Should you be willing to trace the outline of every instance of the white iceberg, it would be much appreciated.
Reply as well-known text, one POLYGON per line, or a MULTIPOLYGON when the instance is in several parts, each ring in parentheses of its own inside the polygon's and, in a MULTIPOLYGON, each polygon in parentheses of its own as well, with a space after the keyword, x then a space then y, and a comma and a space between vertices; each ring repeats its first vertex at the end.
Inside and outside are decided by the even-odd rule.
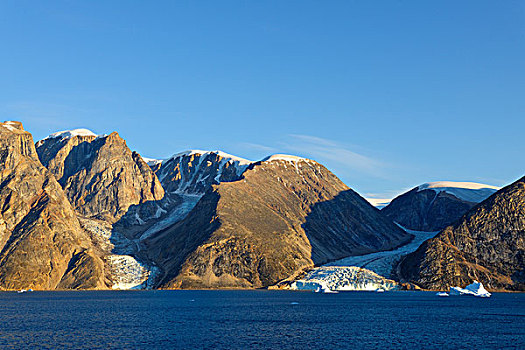
POLYGON ((478 297, 490 297, 491 293, 487 291, 481 283, 477 281, 474 281, 473 283, 469 285, 464 288, 458 287, 452 287, 451 286, 449 295, 472 295, 478 297))
POLYGON ((448 293, 444 292, 440 292, 436 293, 437 296, 442 297, 448 297, 449 295, 448 293))

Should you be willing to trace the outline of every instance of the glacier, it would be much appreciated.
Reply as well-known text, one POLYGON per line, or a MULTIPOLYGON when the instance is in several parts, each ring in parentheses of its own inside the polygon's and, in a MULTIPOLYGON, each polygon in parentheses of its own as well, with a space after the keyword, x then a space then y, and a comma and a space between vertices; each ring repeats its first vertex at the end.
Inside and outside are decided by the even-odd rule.
POLYGON ((409 243, 391 251, 384 251, 357 256, 353 256, 334 261, 326 264, 323 266, 355 266, 367 269, 374 272, 379 275, 390 278, 393 266, 400 260, 402 256, 406 255, 414 251, 426 240, 434 237, 439 232, 437 231, 430 232, 409 230, 398 225, 406 231, 415 237, 409 243))
POLYGON ((399 286, 397 282, 385 278, 369 270, 363 268, 352 266, 323 266, 310 271, 301 279, 297 280, 290 285, 290 289, 295 290, 305 290, 329 292, 332 291, 374 291, 381 289, 387 291, 398 290, 399 286))
POLYGON ((350 290, 355 291, 359 290, 366 291, 380 291, 399 290, 400 286, 396 281, 389 279, 392 275, 392 269, 403 256, 414 251, 426 240, 434 237, 439 231, 429 232, 409 230, 399 225, 403 229, 414 237, 409 243, 394 250, 377 252, 358 256, 352 256, 331 262, 319 267, 314 268, 307 273, 305 277, 295 281, 290 285, 290 289, 295 290, 329 291, 331 290, 348 291, 350 290))

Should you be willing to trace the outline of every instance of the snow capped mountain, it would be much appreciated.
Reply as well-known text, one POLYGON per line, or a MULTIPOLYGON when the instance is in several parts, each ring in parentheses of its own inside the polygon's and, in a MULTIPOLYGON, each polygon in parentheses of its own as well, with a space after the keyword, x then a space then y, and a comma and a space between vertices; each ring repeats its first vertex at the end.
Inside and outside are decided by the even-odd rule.
POLYGON ((181 194, 204 194, 211 185, 226 182, 238 180, 242 174, 253 162, 242 158, 231 155, 221 151, 212 151, 191 150, 178 153, 168 159, 161 162, 157 162, 152 168, 158 177, 165 189, 169 192, 181 194))
POLYGON ((458 198, 470 202, 479 203, 497 191, 499 188, 495 186, 471 182, 438 181, 436 182, 426 183, 418 186, 418 192, 429 189, 433 189, 436 193, 441 192, 446 192, 453 195, 458 198))
POLYGON ((220 157, 229 161, 237 162, 241 165, 248 165, 254 162, 243 158, 235 156, 219 150, 212 151, 196 150, 188 150, 182 152, 176 153, 167 160, 175 159, 184 156, 197 155, 204 156, 212 154, 216 155, 220 157))
POLYGON ((440 230, 457 220, 471 208, 478 203, 484 200, 497 191, 497 187, 478 183, 467 182, 438 181, 423 184, 393 199, 382 211, 388 217, 407 228, 414 230, 427 231, 435 231, 440 230))
POLYGON ((448 226, 432 239, 424 242, 415 252, 408 255, 401 263, 398 270, 401 278, 415 283, 424 288, 442 290, 446 290, 451 286, 461 286, 471 283, 474 278, 492 289, 525 290, 525 246, 522 241, 525 236, 525 176, 511 184, 503 188, 479 204, 473 207, 453 224, 448 226))
POLYGON ((82 129, 65 130, 50 134, 48 137, 44 138, 45 141, 45 139, 56 138, 70 138, 76 136, 92 136, 96 137, 99 136, 90 130, 81 128, 82 129))

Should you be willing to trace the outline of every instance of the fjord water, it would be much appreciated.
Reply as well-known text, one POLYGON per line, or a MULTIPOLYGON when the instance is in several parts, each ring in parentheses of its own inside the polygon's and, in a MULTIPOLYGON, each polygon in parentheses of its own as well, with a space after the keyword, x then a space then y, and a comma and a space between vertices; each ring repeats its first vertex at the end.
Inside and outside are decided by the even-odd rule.
POLYGON ((254 348, 451 348, 525 348, 525 293, 494 293, 491 298, 458 297, 440 298, 429 292, 350 292, 335 294, 258 290, 254 291, 120 291, 62 292, 0 293, 0 349, 36 348, 63 349, 161 349, 178 348, 241 349, 254 348))

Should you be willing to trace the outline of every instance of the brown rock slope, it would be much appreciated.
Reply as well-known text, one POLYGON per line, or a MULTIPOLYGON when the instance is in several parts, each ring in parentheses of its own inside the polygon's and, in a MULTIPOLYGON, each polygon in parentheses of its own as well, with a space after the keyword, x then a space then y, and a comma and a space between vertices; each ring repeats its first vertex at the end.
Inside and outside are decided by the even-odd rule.
POLYGON ((75 214, 62 189, 54 177, 39 161, 31 134, 23 130, 21 123, 15 122, 0 123, 0 289, 13 289, 30 288, 35 289, 106 288, 103 262, 92 248, 90 240, 80 226, 75 214))
POLYGON ((57 178, 76 211, 84 216, 114 222, 126 214, 130 206, 161 200, 164 196, 164 191, 157 178, 148 166, 137 153, 130 151, 125 142, 116 132, 106 136, 100 136, 90 135, 84 136, 73 131, 56 134, 37 143, 36 148, 41 161, 57 178))
POLYGON ((402 279, 413 282, 424 288, 440 290, 447 289, 451 286, 463 286, 469 284, 474 280, 482 282, 487 288, 494 289, 525 290, 525 177, 500 190, 464 215, 457 223, 446 228, 435 237, 423 243, 414 253, 410 254, 400 263, 399 272, 402 279))
POLYGON ((389 249, 406 242, 412 238, 387 219, 356 193, 343 184, 338 178, 317 162, 299 158, 273 157, 266 161, 251 165, 244 173, 242 179, 213 186, 185 219, 149 238, 143 242, 149 255, 164 272, 156 286, 164 288, 202 288, 265 287, 295 275, 306 269, 325 262, 351 255, 389 249))

